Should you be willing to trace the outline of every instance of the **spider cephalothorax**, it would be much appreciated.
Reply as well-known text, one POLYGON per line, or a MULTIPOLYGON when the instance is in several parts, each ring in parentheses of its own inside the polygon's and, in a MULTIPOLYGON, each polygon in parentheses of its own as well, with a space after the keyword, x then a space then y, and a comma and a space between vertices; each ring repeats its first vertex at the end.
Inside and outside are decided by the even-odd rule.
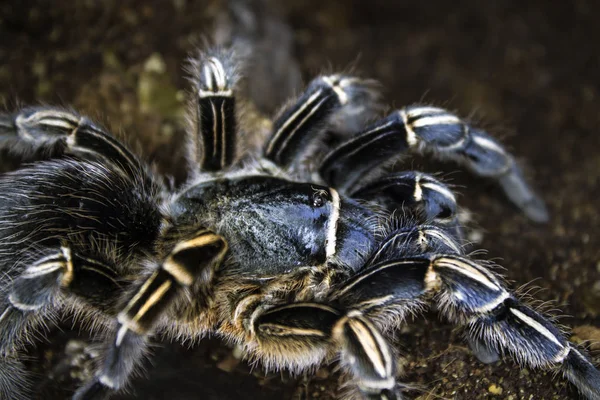
POLYGON ((71 309, 92 316, 108 330, 106 356, 93 381, 76 393, 78 399, 101 398, 124 387, 143 354, 148 336, 154 332, 186 338, 212 333, 238 345, 268 368, 287 368, 297 373, 337 357, 352 381, 353 395, 387 400, 399 397, 394 354, 386 338, 411 314, 433 300, 448 319, 465 327, 475 353, 487 361, 505 353, 528 366, 560 369, 590 400, 600 397, 600 374, 551 322, 518 299, 483 261, 470 259, 464 252, 454 195, 443 183, 421 172, 389 172, 385 167, 408 151, 456 161, 478 175, 496 180, 511 200, 535 221, 548 219, 542 201, 530 190, 513 158, 496 141, 442 108, 415 105, 396 111, 329 149, 319 144, 325 133, 356 117, 374 98, 371 82, 343 75, 322 76, 314 80, 303 94, 275 118, 271 134, 259 154, 247 154, 237 143, 235 58, 227 51, 212 51, 195 60, 193 70, 196 87, 189 140, 190 181, 173 193, 126 147, 88 119, 70 111, 49 107, 25 109, 0 118, 0 135, 5 151, 30 164, 0 176, 0 263, 3 274, 2 282, 0 391, 4 397, 18 394, 23 382, 10 375, 19 370, 18 345, 30 330, 57 311, 71 309))

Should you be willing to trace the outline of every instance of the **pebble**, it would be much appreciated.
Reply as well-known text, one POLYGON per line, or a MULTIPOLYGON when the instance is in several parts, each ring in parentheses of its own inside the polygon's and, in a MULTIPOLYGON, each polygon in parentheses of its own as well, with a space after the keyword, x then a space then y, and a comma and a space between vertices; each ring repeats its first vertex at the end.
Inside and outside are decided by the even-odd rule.
POLYGON ((503 392, 503 388, 500 386, 493 384, 491 384, 488 389, 489 392, 495 395, 501 395, 503 392))

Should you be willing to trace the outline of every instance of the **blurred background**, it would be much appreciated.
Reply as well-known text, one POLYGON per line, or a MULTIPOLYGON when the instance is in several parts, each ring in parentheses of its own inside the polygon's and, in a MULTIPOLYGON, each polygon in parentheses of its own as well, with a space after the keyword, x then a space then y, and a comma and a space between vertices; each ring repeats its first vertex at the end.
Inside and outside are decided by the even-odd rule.
MULTIPOLYGON (((550 3, 544 0, 487 2, 472 0, 453 2, 307 0, 276 1, 174 0, 40 1, 0 2, 0 101, 8 111, 29 104, 55 104, 72 107, 111 128, 161 171, 183 180, 182 141, 188 84, 183 66, 191 50, 210 41, 248 40, 254 62, 247 73, 244 92, 256 100, 256 110, 271 116, 279 104, 320 72, 351 68, 362 76, 375 78, 382 84, 383 102, 392 108, 423 101, 452 109, 499 137, 524 164, 535 187, 548 203, 552 221, 537 226, 514 209, 496 187, 466 174, 454 166, 430 164, 419 159, 407 162, 409 167, 434 172, 444 170, 443 179, 456 186, 461 204, 471 211, 469 238, 488 251, 488 257, 503 265, 513 289, 527 283, 541 288, 534 296, 543 301, 554 301, 562 323, 573 328, 571 341, 586 344, 596 361, 600 361, 600 118, 600 30, 597 22, 600 2, 580 0, 550 3)), ((459 332, 432 312, 399 329, 395 342, 401 350, 402 381, 412 388, 407 399, 577 399, 576 390, 550 373, 518 368, 510 359, 485 366, 472 357, 459 332)), ((191 347, 157 341, 155 355, 147 364, 146 379, 137 379, 129 393, 117 399, 335 399, 340 378, 335 366, 325 366, 313 375, 291 378, 285 373, 268 374, 235 358, 230 349, 213 338, 191 347)), ((28 365, 34 375, 39 399, 66 399, 87 375, 95 352, 81 350, 90 337, 68 318, 57 328, 51 328, 28 352, 28 365)))

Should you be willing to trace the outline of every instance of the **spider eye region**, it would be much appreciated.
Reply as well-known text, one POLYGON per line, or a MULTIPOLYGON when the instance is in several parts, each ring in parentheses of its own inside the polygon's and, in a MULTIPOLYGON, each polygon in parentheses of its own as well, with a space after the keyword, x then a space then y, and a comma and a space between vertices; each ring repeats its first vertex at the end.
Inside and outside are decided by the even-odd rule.
POLYGON ((325 204, 325 200, 321 195, 317 194, 316 194, 314 195, 313 196, 313 207, 317 208, 321 207, 325 204))
POLYGON ((324 206, 329 199, 330 201, 330 197, 327 190, 323 189, 318 189, 313 187, 314 192, 312 195, 312 206, 315 208, 319 208, 324 206))

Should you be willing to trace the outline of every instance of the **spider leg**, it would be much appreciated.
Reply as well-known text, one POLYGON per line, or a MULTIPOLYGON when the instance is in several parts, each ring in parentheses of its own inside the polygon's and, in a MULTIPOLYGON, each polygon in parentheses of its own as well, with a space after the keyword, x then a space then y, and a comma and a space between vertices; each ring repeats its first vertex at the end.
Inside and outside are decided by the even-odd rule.
POLYGON ((24 109, 17 113, 0 115, 0 155, 5 156, 12 168, 5 165, 0 166, 4 170, 14 170, 24 163, 62 158, 67 155, 108 163, 118 171, 122 171, 128 175, 139 175, 145 185, 152 186, 151 178, 146 172, 146 168, 130 150, 102 128, 87 118, 71 111, 55 107, 34 107, 24 109))
POLYGON ((265 312, 254 320, 253 329, 261 353, 266 365, 305 364, 301 367, 309 367, 317 364, 332 353, 339 352, 341 364, 350 372, 356 385, 366 399, 392 400, 400 398, 396 391, 395 369, 395 358, 388 343, 376 327, 358 311, 350 310, 344 313, 325 305, 313 303, 300 303, 276 307, 265 312))
POLYGON ((350 120, 355 119, 371 104, 376 96, 373 82, 343 75, 320 76, 311 82, 303 94, 290 105, 282 110, 274 122, 273 131, 266 143, 264 150, 264 156, 268 159, 283 167, 288 168, 303 155, 300 149, 304 149, 326 131, 328 124, 332 122, 334 117, 343 116, 350 120))
POLYGON ((455 239, 460 240, 462 235, 457 216, 457 205, 455 196, 447 186, 430 175, 414 171, 403 172, 390 174, 361 186, 350 194, 351 198, 375 201, 380 205, 384 205, 389 213, 393 213, 399 210, 404 212, 421 224, 431 224, 443 227, 453 233, 455 239))
MULTIPOLYGON (((0 265, 5 266, 0 292, 3 306, 0 310, 0 333, 3 337, 3 351, 0 370, 13 370, 11 357, 21 343, 28 341, 28 332, 51 319, 56 311, 68 306, 92 317, 92 327, 104 324, 109 316, 116 314, 117 305, 127 281, 127 273, 132 273, 131 264, 156 239, 161 221, 158 197, 160 186, 152 183, 133 155, 103 132, 95 130, 85 123, 67 134, 63 131, 48 140, 59 140, 73 153, 88 155, 96 160, 76 160, 77 156, 39 162, 33 165, 0 175, 0 265)), ((49 117, 58 118, 55 110, 44 110, 31 114, 37 122, 31 125, 40 130, 40 120, 47 125, 49 117)), ((62 129, 67 122, 56 122, 62 129)), ((46 128, 39 135, 50 135, 46 128)), ((43 146, 44 139, 33 144, 43 146)))
POLYGON ((17 357, 21 346, 28 341, 29 334, 45 321, 50 319, 63 302, 68 302, 85 312, 90 312, 88 305, 95 309, 96 321, 102 320, 104 315, 114 313, 116 302, 122 290, 113 268, 97 260, 77 255, 65 244, 59 249, 39 258, 26 267, 13 281, 7 290, 7 294, 0 309, 0 335, 3 339, 0 348, 0 395, 10 393, 11 398, 21 398, 19 392, 28 390, 26 373, 22 369, 17 357))
POLYGON ((193 126, 190 132, 190 139, 191 143, 189 157, 193 165, 199 165, 201 171, 219 171, 229 166, 234 162, 236 155, 236 108, 234 90, 239 77, 235 67, 236 63, 233 51, 222 51, 203 52, 196 58, 191 60, 191 73, 195 88, 194 101, 190 111, 193 126))
POLYGON ((521 364, 536 368, 558 369, 589 399, 600 399, 600 373, 582 353, 569 343, 562 332, 541 314, 524 304, 505 288, 498 277, 478 262, 472 261, 461 255, 435 254, 429 256, 409 257, 379 262, 352 279, 336 292, 336 300, 343 303, 358 304, 360 311, 373 320, 390 328, 389 321, 402 322, 407 309, 418 309, 429 296, 434 295, 442 313, 455 323, 467 328, 468 335, 485 346, 478 356, 483 356, 490 350, 488 357, 493 360, 497 353, 510 355, 521 364))
POLYGON ((320 173, 324 180, 333 186, 351 192, 365 176, 387 161, 397 160, 405 151, 431 154, 435 159, 452 160, 464 166, 476 175, 495 180, 503 189, 509 199, 534 221, 543 222, 548 220, 548 213, 542 200, 534 193, 525 180, 521 170, 511 155, 496 141, 483 131, 473 128, 456 116, 441 108, 425 106, 410 106, 395 112, 366 129, 356 137, 339 146, 326 156, 320 168, 320 173))
POLYGON ((66 242, 54 252, 40 258, 26 267, 12 283, 8 299, 11 307, 23 313, 36 312, 53 304, 56 296, 63 290, 67 290, 71 294, 84 299, 90 305, 106 313, 114 310, 115 305, 113 300, 123 289, 123 284, 119 282, 115 268, 100 260, 75 253, 66 242))
MULTIPOLYGON (((459 245, 461 237, 456 235, 456 231, 444 225, 422 224, 420 225, 406 225, 401 228, 390 231, 367 262, 366 266, 372 266, 388 260, 410 257, 415 254, 438 253, 460 255, 464 255, 464 248, 459 245)), ((369 299, 366 304, 374 307, 374 314, 369 314, 370 317, 381 321, 381 326, 386 325, 382 312, 390 312, 388 320, 403 322, 406 312, 414 312, 423 305, 419 301, 413 304, 409 302, 400 309, 392 308, 387 309, 385 304, 371 303, 369 299)), ((499 359, 498 352, 476 337, 468 337, 468 345, 481 362, 490 363, 499 359)), ((354 302, 359 303, 366 300, 354 299, 354 302)), ((410 300, 410 295, 406 300, 410 300)))
POLYGON ((132 372, 141 359, 146 348, 147 338, 169 308, 193 284, 202 279, 202 284, 207 285, 211 272, 220 262, 227 250, 227 245, 223 238, 207 230, 200 230, 192 237, 178 242, 161 264, 153 265, 153 271, 135 287, 124 308, 118 313, 116 332, 109 345, 104 363, 94 380, 79 390, 73 398, 82 400, 101 399, 110 393, 121 389, 127 382, 132 372))

